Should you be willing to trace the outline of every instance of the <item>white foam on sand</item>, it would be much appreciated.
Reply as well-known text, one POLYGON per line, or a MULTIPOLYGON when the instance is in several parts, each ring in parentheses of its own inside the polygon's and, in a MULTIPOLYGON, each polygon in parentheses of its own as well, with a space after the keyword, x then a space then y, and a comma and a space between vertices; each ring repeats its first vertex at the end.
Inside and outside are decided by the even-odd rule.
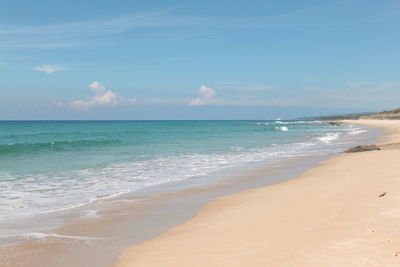
POLYGON ((40 239, 51 238, 70 239, 87 241, 92 240, 102 240, 106 238, 95 237, 85 236, 79 236, 63 235, 52 233, 34 232, 30 233, 24 234, 24 236, 29 237, 35 239, 40 239))

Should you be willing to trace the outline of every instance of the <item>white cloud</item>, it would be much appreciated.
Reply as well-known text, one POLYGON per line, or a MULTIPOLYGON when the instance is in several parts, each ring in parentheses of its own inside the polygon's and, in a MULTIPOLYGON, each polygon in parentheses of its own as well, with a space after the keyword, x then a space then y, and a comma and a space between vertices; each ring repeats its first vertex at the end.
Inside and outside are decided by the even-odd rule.
POLYGON ((33 70, 47 73, 48 74, 53 74, 55 72, 61 71, 64 69, 60 66, 56 65, 44 65, 40 66, 36 66, 32 67, 33 70))
POLYGON ((202 97, 206 98, 210 98, 214 96, 215 94, 215 90, 211 88, 207 87, 204 85, 202 85, 199 90, 198 92, 202 95, 202 97))
POLYGON ((98 94, 104 93, 106 91, 106 87, 101 84, 97 81, 94 81, 89 84, 89 88, 94 92, 98 94))
POLYGON ((196 99, 192 99, 190 103, 191 106, 199 106, 206 105, 206 100, 201 98, 194 98, 196 99))
POLYGON ((113 106, 125 102, 135 102, 137 98, 128 98, 120 96, 110 90, 107 90, 105 86, 100 83, 96 81, 94 81, 89 84, 89 88, 95 93, 95 96, 86 100, 81 99, 70 102, 68 105, 76 109, 83 110, 87 110, 93 108, 97 106, 106 106, 108 105, 113 106))
MULTIPOLYGON (((171 29, 175 32, 175 28, 201 27, 206 28, 233 28, 237 29, 254 28, 286 28, 311 27, 331 27, 337 25, 341 27, 348 25, 352 26, 365 23, 380 23, 398 16, 397 8, 390 8, 391 4, 384 4, 371 8, 364 12, 362 16, 353 16, 360 11, 360 1, 343 1, 320 1, 321 3, 301 8, 290 8, 285 12, 280 12, 273 14, 261 16, 236 16, 228 17, 178 14, 179 10, 172 8, 152 11, 132 13, 117 17, 94 20, 87 19, 69 22, 37 25, 25 24, 20 25, 10 24, 0 24, 0 49, 56 49, 72 47, 107 45, 113 45, 117 42, 112 38, 105 40, 107 36, 130 32, 130 36, 137 30, 136 38, 141 38, 146 35, 155 36, 154 32, 144 33, 140 29, 171 29)), ((163 31, 163 34, 177 35, 175 33, 163 31)), ((195 33, 192 29, 190 35, 202 36, 195 33)), ((162 39, 165 35, 159 35, 162 39)))
MULTIPOLYGON (((286 21, 287 19, 282 20, 281 16, 261 17, 232 17, 228 18, 184 15, 174 14, 171 9, 134 13, 122 16, 100 20, 89 20, 73 21, 65 23, 60 23, 36 25, 18 25, 0 24, 0 38, 3 40, 0 43, 0 50, 5 49, 59 49, 73 47, 107 45, 113 45, 117 42, 112 39, 107 41, 105 37, 143 29, 151 29, 164 28, 164 29, 180 27, 234 28, 276 28, 297 26, 297 22, 286 21)), ((146 33, 139 30, 135 36, 139 38, 146 36, 152 37, 157 36, 154 32, 146 33)), ((174 37, 178 34, 165 32, 159 37, 164 38, 166 34, 174 37)), ((190 36, 198 35, 191 31, 190 36)))
POLYGON ((190 102, 190 105, 193 106, 199 106, 208 104, 209 100, 216 94, 215 90, 211 88, 204 85, 202 85, 199 90, 198 92, 200 95, 200 97, 192 99, 190 102))
POLYGON ((283 85, 267 85, 253 86, 248 90, 249 87, 226 87, 224 98, 212 98, 211 100, 202 96, 191 100, 190 105, 195 106, 205 105, 212 102, 212 105, 221 106, 292 106, 290 107, 301 106, 331 108, 351 108, 361 110, 375 110, 384 109, 391 106, 395 107, 398 106, 398 100, 400 97, 400 82, 355 82, 341 85, 325 87, 292 87, 287 87, 283 85), (238 94, 234 91, 243 92, 238 94))

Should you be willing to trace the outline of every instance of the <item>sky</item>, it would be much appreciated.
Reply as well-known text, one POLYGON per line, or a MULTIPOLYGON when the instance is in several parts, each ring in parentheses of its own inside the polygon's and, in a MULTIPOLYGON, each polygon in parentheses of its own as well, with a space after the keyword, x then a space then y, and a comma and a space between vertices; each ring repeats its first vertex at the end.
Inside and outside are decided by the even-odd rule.
POLYGON ((293 118, 306 116, 375 111, 399 107, 400 95, 400 0, 375 1, 363 0, 259 0, 207 0, 197 1, 93 0, 87 1, 67 0, 2 0, 0 12, 0 120, 25 120, 120 119, 124 120, 191 119, 258 119, 293 118))

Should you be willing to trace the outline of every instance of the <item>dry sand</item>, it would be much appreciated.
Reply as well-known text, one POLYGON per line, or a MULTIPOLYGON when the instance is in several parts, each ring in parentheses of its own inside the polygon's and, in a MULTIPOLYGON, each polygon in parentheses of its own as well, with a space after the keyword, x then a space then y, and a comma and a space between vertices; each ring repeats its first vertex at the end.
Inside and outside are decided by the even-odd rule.
POLYGON ((199 213, 185 224, 177 226, 157 237, 125 250, 116 266, 242 266, 400 266, 400 146, 387 144, 400 143, 400 121, 348 121, 352 123, 381 128, 390 133, 382 140, 386 147, 382 150, 347 154, 322 162, 318 167, 310 169, 297 178, 276 185, 246 191, 214 200, 201 209, 199 213), (385 192, 384 196, 378 197, 385 192))

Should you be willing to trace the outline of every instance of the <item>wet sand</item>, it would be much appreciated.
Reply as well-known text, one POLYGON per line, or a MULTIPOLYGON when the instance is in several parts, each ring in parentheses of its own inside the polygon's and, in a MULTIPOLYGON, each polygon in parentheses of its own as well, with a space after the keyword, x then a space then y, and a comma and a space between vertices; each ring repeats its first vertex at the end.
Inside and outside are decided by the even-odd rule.
POLYGON ((117 267, 130 266, 400 266, 400 209, 398 204, 400 200, 400 121, 366 121, 346 121, 350 123, 379 128, 389 133, 381 142, 382 150, 356 153, 344 153, 335 158, 324 161, 317 167, 309 169, 297 178, 266 187, 254 189, 215 199, 201 209, 195 217, 183 224, 175 227, 163 234, 125 250, 116 264, 117 267))

